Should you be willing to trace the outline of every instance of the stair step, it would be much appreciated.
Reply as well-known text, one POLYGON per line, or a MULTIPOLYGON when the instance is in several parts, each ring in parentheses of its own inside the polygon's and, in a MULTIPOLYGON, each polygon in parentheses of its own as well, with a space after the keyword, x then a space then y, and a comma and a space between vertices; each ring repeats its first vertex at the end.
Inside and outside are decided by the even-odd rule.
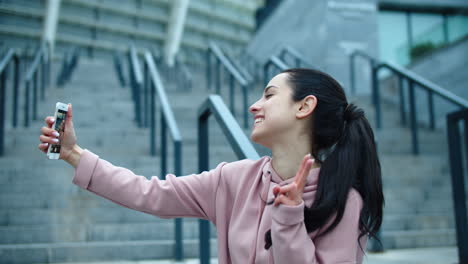
MULTIPOLYGON (((26 263, 39 263, 74 262, 131 260, 156 259, 168 259, 174 257, 174 240, 151 240, 149 241, 127 241, 93 242, 55 243, 0 245, 0 250, 2 253, 2 261, 13 264, 26 263)), ((198 240, 184 240, 184 256, 189 258, 198 256, 198 240)), ((216 257, 216 239, 211 239, 210 243, 212 250, 212 257, 216 257)))

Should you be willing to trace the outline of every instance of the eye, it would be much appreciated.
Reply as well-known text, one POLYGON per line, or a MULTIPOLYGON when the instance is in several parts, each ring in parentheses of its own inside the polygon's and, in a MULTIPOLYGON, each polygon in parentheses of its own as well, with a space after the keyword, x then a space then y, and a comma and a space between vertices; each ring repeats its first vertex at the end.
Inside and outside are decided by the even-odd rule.
POLYGON ((274 95, 272 94, 266 94, 265 97, 267 99, 271 97, 272 96, 274 95))

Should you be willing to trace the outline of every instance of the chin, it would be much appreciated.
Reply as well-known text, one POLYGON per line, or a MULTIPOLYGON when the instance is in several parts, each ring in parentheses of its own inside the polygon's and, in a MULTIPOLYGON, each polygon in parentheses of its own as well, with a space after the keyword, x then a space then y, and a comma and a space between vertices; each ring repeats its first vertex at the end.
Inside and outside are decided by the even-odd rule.
POLYGON ((260 135, 259 133, 255 133, 255 131, 252 131, 251 136, 250 135, 251 140, 255 143, 263 146, 267 148, 270 148, 270 145, 268 141, 265 136, 260 135))

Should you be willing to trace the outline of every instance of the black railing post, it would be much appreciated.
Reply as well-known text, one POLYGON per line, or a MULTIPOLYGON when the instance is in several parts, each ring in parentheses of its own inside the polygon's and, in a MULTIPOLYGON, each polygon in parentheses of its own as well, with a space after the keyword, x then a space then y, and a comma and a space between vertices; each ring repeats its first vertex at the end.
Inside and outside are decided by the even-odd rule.
POLYGON ((33 96, 33 107, 32 120, 37 120, 37 110, 38 92, 38 87, 39 83, 38 76, 39 75, 37 71, 35 71, 35 72, 33 75, 33 96))
POLYGON ((211 76, 212 76, 211 71, 212 70, 211 63, 211 51, 209 47, 206 53, 206 76, 207 86, 208 90, 211 90, 212 85, 212 81, 211 76))
POLYGON ((354 66, 354 62, 355 52, 353 52, 350 56, 350 82, 351 94, 354 95, 355 95, 356 91, 355 90, 355 79, 354 66))
MULTIPOLYGON (((461 136, 459 130, 459 119, 454 117, 458 114, 464 113, 465 132, 466 137, 466 132, 468 117, 467 116, 468 112, 466 109, 461 111, 452 113, 447 116, 447 131, 449 146, 449 155, 452 185, 452 190, 455 213, 456 234, 458 249, 459 263, 468 263, 468 227, 466 199, 463 167, 463 163, 462 159, 463 155, 461 145, 461 136)), ((468 153, 465 153, 465 161, 468 162, 468 153)), ((464 142, 466 146, 468 138, 465 137, 464 142)))
POLYGON ((221 64, 219 58, 216 58, 215 61, 215 78, 216 94, 220 95, 221 81, 221 70, 220 68, 221 64))
POLYGON ((243 93, 244 113, 244 128, 247 129, 249 125, 248 118, 248 99, 248 90, 246 86, 247 85, 243 85, 242 87, 243 93))
POLYGON ((42 65, 41 63, 38 69, 39 70, 40 68, 41 78, 41 101, 44 101, 45 99, 46 81, 46 73, 47 75, 46 66, 46 57, 45 53, 43 53, 41 59, 42 65))
POLYGON ((433 93, 429 90, 427 90, 428 92, 428 100, 429 122, 429 126, 431 130, 435 130, 435 122, 434 109, 434 105, 433 101, 434 101, 433 97, 433 93))
POLYGON ((400 107, 400 115, 401 123, 404 127, 406 125, 406 121, 405 104, 405 92, 403 78, 401 75, 398 75, 399 96, 400 103, 399 101, 400 107))
POLYGON ((4 152, 4 133, 5 111, 6 84, 7 70, 5 69, 4 71, 0 73, 0 156, 3 156, 4 152))
POLYGON ((150 81, 148 67, 146 63, 144 63, 143 82, 144 98, 143 96, 144 104, 144 109, 143 114, 144 112, 143 119, 144 121, 143 124, 146 129, 148 127, 149 115, 149 90, 149 83, 150 81))
MULTIPOLYGON (((207 171, 209 166, 209 156, 208 125, 208 115, 199 117, 198 123, 198 151, 199 155, 198 159, 199 165, 199 172, 207 171)), ((210 264, 210 226, 208 220, 199 220, 199 246, 200 264, 210 264)))
POLYGON ((129 49, 127 55, 128 63, 129 83, 131 90, 131 94, 134 105, 134 109, 135 113, 134 120, 136 121, 137 119, 136 114, 137 116, 136 109, 136 105, 135 107, 136 102, 135 93, 135 77, 133 71, 131 51, 131 49, 129 49))
POLYGON ((160 114, 160 124, 161 128, 160 129, 161 149, 160 154, 161 152, 160 158, 161 156, 161 176, 164 181, 166 179, 167 169, 167 126, 163 111, 161 111, 160 114))
POLYGON ((20 61, 17 55, 14 59, 15 64, 14 69, 14 78, 13 97, 13 101, 12 122, 13 127, 15 128, 17 127, 18 119, 18 103, 19 91, 20 71, 20 61))
MULTIPOLYGON (((180 218, 176 218, 175 221, 175 259, 176 261, 180 261, 182 260, 184 255, 183 246, 183 236, 182 219, 180 218)), ((174 141, 174 163, 175 175, 180 176, 182 175, 182 142, 180 141, 174 141)))
POLYGON ((372 93, 373 103, 375 108, 376 128, 379 129, 381 128, 381 107, 380 103, 379 84, 378 75, 379 67, 377 63, 373 60, 371 63, 372 67, 372 87, 373 85, 372 93))
POLYGON ((229 97, 230 104, 230 108, 231 112, 235 117, 235 110, 234 89, 234 76, 231 74, 229 74, 229 88, 230 98, 229 97))
POLYGON ((30 108, 29 110, 30 102, 30 92, 31 80, 26 80, 25 83, 25 92, 24 111, 24 127, 28 127, 29 125, 29 116, 30 108))
POLYGON ((418 155, 419 153, 418 139, 417 130, 417 123, 416 108, 415 95, 414 82, 411 80, 409 80, 409 97, 410 117, 411 134, 412 138, 412 151, 414 155, 418 155))
POLYGON ((155 109, 156 111, 155 98, 155 86, 152 80, 150 83, 150 91, 151 89, 150 98, 150 104, 151 102, 150 109, 150 152, 151 156, 156 156, 156 141, 155 137, 156 125, 156 116, 155 109))

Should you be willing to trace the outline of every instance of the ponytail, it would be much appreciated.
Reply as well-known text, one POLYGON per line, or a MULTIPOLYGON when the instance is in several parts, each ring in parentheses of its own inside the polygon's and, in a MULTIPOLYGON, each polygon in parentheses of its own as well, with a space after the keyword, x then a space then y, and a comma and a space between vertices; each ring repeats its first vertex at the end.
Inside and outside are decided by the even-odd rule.
MULTIPOLYGON (((304 207, 304 222, 307 232, 310 233, 320 229, 327 225, 326 229, 318 233, 318 238, 332 231, 339 223, 343 216, 349 192, 352 188, 357 189, 363 200, 363 207, 360 214, 359 225, 360 234, 358 240, 366 234, 374 238, 382 223, 384 199, 382 189, 381 168, 377 153, 373 132, 363 110, 352 104, 348 104, 342 88, 332 77, 319 71, 307 69, 292 69, 284 71, 289 75, 289 81, 294 87, 293 100, 298 101, 310 94, 316 95, 318 103, 312 117, 312 155, 321 166, 319 174, 318 186, 314 201, 311 207, 304 207), (330 225, 326 224, 334 217, 330 225)), ((265 249, 271 248, 271 229, 265 235, 265 249)))

